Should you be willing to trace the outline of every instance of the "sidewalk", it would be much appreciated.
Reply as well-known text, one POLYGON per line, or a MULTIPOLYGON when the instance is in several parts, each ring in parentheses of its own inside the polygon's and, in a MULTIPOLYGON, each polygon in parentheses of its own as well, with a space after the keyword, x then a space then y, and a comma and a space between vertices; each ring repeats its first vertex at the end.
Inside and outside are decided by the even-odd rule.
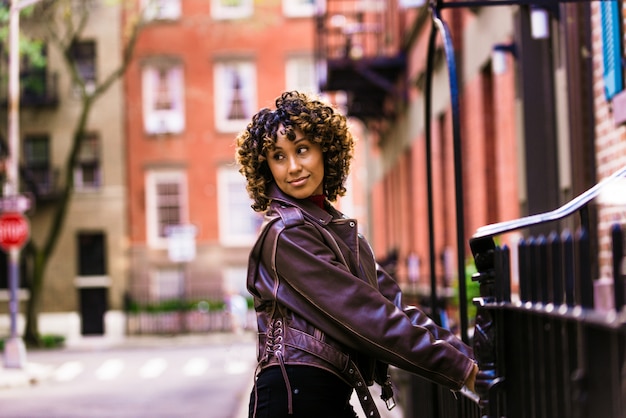
MULTIPOLYGON (((84 337, 68 346, 52 350, 75 351, 101 351, 119 348, 138 348, 155 347, 224 344, 244 342, 254 344, 254 334, 250 332, 238 333, 220 333, 195 334, 172 336, 130 336, 122 338, 112 339, 104 337, 84 337)), ((4 364, 4 358, 0 358, 0 390, 33 385, 48 378, 53 371, 51 366, 29 361, 27 352, 25 365, 22 369, 16 368, 6 368, 4 364)), ((250 375, 252 380, 252 369, 250 375)))

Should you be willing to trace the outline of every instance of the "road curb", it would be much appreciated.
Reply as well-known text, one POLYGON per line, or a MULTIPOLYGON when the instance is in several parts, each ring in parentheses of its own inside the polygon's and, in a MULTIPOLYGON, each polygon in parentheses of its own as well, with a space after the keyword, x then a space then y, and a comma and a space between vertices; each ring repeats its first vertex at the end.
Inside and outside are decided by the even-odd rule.
POLYGON ((52 367, 36 363, 28 363, 23 369, 15 368, 6 368, 4 367, 0 368, 0 389, 7 389, 32 385, 48 378, 51 372, 51 368, 52 367))
MULTIPOLYGON (((256 334, 249 332, 243 333, 222 333, 157 336, 128 336, 124 338, 114 340, 104 337, 84 337, 79 341, 58 349, 64 351, 94 351, 109 350, 121 348, 144 348, 170 346, 195 346, 199 345, 248 343, 253 342, 256 334)), ((23 368, 8 368, 0 364, 0 390, 33 385, 48 378, 52 372, 52 366, 31 362, 27 362, 23 368)))

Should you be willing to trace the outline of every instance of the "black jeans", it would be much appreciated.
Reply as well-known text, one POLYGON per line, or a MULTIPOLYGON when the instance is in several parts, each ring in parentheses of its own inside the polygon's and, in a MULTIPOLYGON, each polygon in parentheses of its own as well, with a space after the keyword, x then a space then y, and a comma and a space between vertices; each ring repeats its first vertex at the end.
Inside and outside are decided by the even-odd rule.
POLYGON ((258 398, 256 405, 256 415, 254 414, 255 402, 255 393, 254 388, 250 397, 249 418, 312 418, 357 418, 355 411, 349 402, 353 389, 336 375, 322 369, 306 366, 286 366, 292 392, 293 415, 288 415, 288 407, 287 388, 280 367, 272 367, 264 370, 259 374, 256 384, 256 391, 258 398))

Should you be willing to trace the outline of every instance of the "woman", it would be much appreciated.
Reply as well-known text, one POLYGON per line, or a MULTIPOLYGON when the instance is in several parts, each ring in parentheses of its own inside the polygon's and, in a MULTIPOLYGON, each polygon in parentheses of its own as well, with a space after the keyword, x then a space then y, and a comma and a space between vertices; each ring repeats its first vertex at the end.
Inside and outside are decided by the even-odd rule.
POLYGON ((473 391, 477 370, 471 349, 448 331, 439 327, 417 308, 403 305, 399 286, 376 263, 369 244, 357 233, 356 221, 341 214, 330 203, 347 192, 344 186, 353 152, 353 138, 348 128, 346 118, 329 105, 300 92, 286 92, 276 99, 276 109, 261 109, 237 139, 237 158, 256 212, 266 211, 265 225, 250 255, 247 286, 254 299, 258 328, 258 372, 250 401, 249 416, 259 418, 272 417, 355 418, 356 414, 349 402, 354 388, 367 417, 380 416, 367 388, 375 381, 383 386, 383 399, 392 404, 391 387, 386 366, 391 364, 457 391, 464 386, 473 391))

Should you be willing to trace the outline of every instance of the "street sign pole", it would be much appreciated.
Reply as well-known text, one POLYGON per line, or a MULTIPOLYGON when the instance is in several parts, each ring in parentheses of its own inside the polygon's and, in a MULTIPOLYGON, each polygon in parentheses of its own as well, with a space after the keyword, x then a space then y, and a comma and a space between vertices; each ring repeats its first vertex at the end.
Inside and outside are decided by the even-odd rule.
POLYGON ((9 251, 9 264, 8 268, 10 289, 9 293, 10 329, 10 338, 4 342, 4 367, 11 368, 23 369, 26 364, 26 350, 25 345, 17 330, 17 319, 19 312, 19 296, 18 292, 19 286, 19 248, 14 248, 9 251))
MULTIPOLYGON (((7 180, 4 186, 4 197, 14 197, 19 194, 19 169, 18 165, 19 157, 19 14, 21 9, 37 2, 30 0, 12 0, 10 4, 9 20, 9 51, 8 110, 8 132, 9 152, 7 166, 7 180)), ((10 338, 4 343, 4 360, 6 368, 24 368, 26 361, 26 351, 24 343, 17 331, 17 318, 19 310, 19 261, 20 247, 8 249, 9 257, 8 274, 10 299, 9 303, 10 313, 10 338)))

